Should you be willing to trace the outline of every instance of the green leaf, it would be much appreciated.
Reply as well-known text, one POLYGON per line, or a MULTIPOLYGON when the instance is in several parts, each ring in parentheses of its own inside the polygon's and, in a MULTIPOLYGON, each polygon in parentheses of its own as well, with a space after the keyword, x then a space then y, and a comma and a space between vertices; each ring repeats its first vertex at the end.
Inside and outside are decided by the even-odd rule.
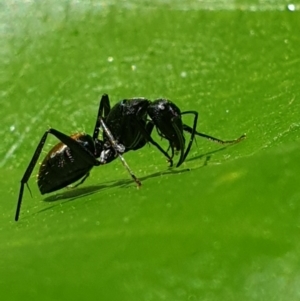
MULTIPOLYGON (((189 1, 130 1, 52 1, 48 3, 5 1, 0 5, 1 72, 0 77, 1 104, 0 189, 0 292, 5 300, 216 300, 296 300, 300 298, 299 275, 299 206, 300 202, 299 175, 300 168, 299 75, 299 4, 295 4, 294 11, 287 1, 189 1), (238 144, 226 147, 198 138, 184 164, 179 168, 170 169, 162 154, 151 146, 125 154, 126 161, 143 183, 138 190, 119 161, 94 169, 84 184, 75 189, 64 189, 41 197, 35 182, 36 168, 29 182, 33 197, 26 188, 19 222, 13 222, 21 178, 41 137, 47 128, 52 127, 68 134, 82 131, 92 133, 100 98, 103 93, 108 93, 113 104, 122 99, 138 96, 154 99, 164 97, 172 100, 183 110, 199 111, 198 131, 223 139, 235 139, 246 132, 248 138, 238 144)), ((40 161, 58 140, 50 136, 40 161)), ((184 115, 184 121, 190 125, 192 120, 184 115)), ((159 142, 158 134, 152 136, 159 142)))

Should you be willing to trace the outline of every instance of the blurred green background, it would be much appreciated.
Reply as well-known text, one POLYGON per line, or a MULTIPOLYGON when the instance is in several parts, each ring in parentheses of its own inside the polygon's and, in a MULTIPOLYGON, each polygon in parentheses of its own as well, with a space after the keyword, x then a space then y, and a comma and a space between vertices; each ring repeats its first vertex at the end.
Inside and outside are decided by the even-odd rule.
MULTIPOLYGON (((3 300, 199 300, 300 300, 300 242, 299 180, 300 164, 300 88, 300 1, 207 1, 136 0, 124 1, 5 1, 0 2, 0 89, 1 97, 0 194, 0 290, 3 300), (94 125, 100 97, 104 93, 108 93, 113 104, 124 98, 142 96, 152 99, 163 97, 171 99, 183 110, 197 110, 199 114, 198 130, 223 139, 233 139, 247 132, 247 139, 239 144, 225 148, 198 137, 186 162, 178 169, 169 169, 163 156, 152 146, 125 155, 126 160, 143 183, 142 189, 137 190, 119 161, 94 169, 89 179, 76 190, 63 190, 41 197, 35 182, 38 166, 29 183, 33 197, 26 188, 19 223, 13 221, 21 178, 42 134, 50 126, 69 134, 84 131, 90 134, 94 125)), ((52 137, 48 140, 43 156, 57 141, 52 137)), ((185 117, 185 122, 190 124, 191 120, 185 117)))

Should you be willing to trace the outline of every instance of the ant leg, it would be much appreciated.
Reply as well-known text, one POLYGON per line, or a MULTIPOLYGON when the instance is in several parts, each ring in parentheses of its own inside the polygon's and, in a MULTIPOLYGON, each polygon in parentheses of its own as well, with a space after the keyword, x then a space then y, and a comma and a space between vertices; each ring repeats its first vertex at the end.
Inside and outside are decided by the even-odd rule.
MULTIPOLYGON (((239 138, 232 140, 222 140, 218 138, 213 137, 209 135, 195 131, 195 135, 197 135, 199 136, 207 139, 220 144, 233 144, 238 143, 246 138, 246 134, 241 135, 239 138)), ((192 133, 193 129, 190 127, 184 124, 183 127, 184 131, 186 131, 190 133, 192 133)))
POLYGON ((75 188, 84 183, 87 178, 88 178, 90 174, 88 173, 79 181, 81 182, 79 182, 73 186, 70 185, 66 187, 70 188, 75 188))
POLYGON ((100 101, 97 116, 96 123, 94 129, 92 139, 93 137, 93 140, 97 139, 99 134, 100 128, 100 122, 99 118, 101 117, 105 120, 111 109, 109 98, 107 94, 103 94, 100 101), (103 113, 104 111, 104 115, 103 117, 103 113))
POLYGON ((120 144, 117 143, 111 132, 106 125, 102 117, 99 117, 99 120, 104 131, 109 139, 110 142, 115 151, 118 155, 123 165, 126 169, 130 175, 137 185, 137 187, 141 187, 141 183, 139 179, 134 175, 133 171, 132 171, 122 155, 120 154, 124 153, 125 149, 124 145, 120 144))
POLYGON ((30 162, 21 180, 21 184, 19 194, 17 206, 15 216, 15 221, 18 221, 19 217, 24 189, 24 185, 27 184, 28 181, 30 177, 38 159, 45 143, 48 134, 48 130, 47 132, 45 132, 40 141, 30 162))
MULTIPOLYGON (((175 117, 174 116, 171 120, 172 125, 177 135, 178 141, 179 141, 180 153, 180 157, 176 167, 179 167, 183 162, 185 158, 185 154, 184 151, 185 147, 185 143, 182 131, 182 123, 180 115, 175 117)), ((174 150, 172 146, 173 145, 170 145, 172 150, 172 157, 174 154, 174 150)))
POLYGON ((169 143, 169 145, 166 151, 168 153, 171 148, 171 156, 172 160, 174 157, 175 151, 174 153, 174 148, 171 144, 169 140, 163 135, 158 127, 156 127, 157 132, 158 134, 161 138, 162 139, 167 139, 169 143))
MULTIPOLYGON (((146 138, 142 135, 142 138, 139 139, 138 143, 135 144, 134 147, 129 148, 135 151, 144 147, 147 143, 148 142, 146 138)), ((146 125, 146 130, 149 135, 151 135, 152 131, 153 131, 154 125, 151 121, 148 121, 146 125)))
POLYGON ((43 148, 48 135, 48 134, 52 134, 54 136, 67 146, 72 149, 73 152, 81 156, 87 163, 91 165, 96 166, 101 165, 92 154, 75 140, 68 136, 54 129, 50 128, 49 130, 45 132, 40 141, 28 166, 21 180, 21 184, 16 211, 15 217, 15 221, 18 221, 21 207, 24 189, 24 185, 26 185, 38 160, 43 148))
MULTIPOLYGON (((198 120, 198 112, 196 111, 184 111, 186 112, 182 112, 181 115, 188 114, 192 114, 194 115, 193 128, 191 128, 191 134, 189 143, 184 155, 183 161, 182 161, 183 163, 189 153, 192 146, 192 144, 194 140, 196 132, 196 128, 198 120)), ((185 125, 183 125, 183 129, 185 130, 185 125)), ((178 162, 177 168, 180 164, 178 162)))
POLYGON ((151 121, 148 122, 146 126, 146 130, 144 127, 139 121, 140 120, 135 120, 135 121, 141 132, 141 133, 146 141, 150 143, 156 147, 161 153, 163 153, 168 160, 169 164, 170 164, 169 167, 171 167, 173 166, 173 162, 172 157, 170 157, 168 153, 164 150, 162 148, 157 142, 155 142, 151 136, 152 131, 154 127, 154 123, 151 121))
MULTIPOLYGON (((152 139, 151 134, 154 128, 154 124, 152 121, 148 121, 147 125, 146 123, 146 128, 137 120, 136 119, 136 123, 139 127, 139 131, 140 130, 143 137, 132 149, 133 150, 137 150, 145 146, 147 142, 149 142, 159 149, 158 150, 162 152, 167 158, 168 161, 170 165, 171 168, 173 165, 172 159, 174 155, 174 150, 172 147, 172 154, 171 158, 168 154, 168 150, 166 152, 162 149, 160 145, 152 139)), ((171 147, 171 145, 170 145, 168 149, 171 147)), ((160 132, 159 135, 161 136, 160 132)))

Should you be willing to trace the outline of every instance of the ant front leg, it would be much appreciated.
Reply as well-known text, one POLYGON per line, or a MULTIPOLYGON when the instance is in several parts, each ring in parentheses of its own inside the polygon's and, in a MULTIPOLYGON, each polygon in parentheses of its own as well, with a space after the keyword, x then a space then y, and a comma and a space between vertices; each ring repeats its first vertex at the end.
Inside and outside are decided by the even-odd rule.
MULTIPOLYGON (((189 127, 191 131, 190 132, 191 134, 189 143, 184 155, 182 162, 184 162, 186 158, 189 153, 192 146, 193 140, 194 142, 195 134, 197 133, 196 129, 198 120, 198 112, 196 111, 184 111, 186 112, 182 112, 181 115, 188 114, 193 114, 194 116, 193 127, 191 128, 189 127)), ((188 131, 184 128, 187 127, 187 126, 183 124, 183 130, 184 130, 188 131)), ((178 162, 177 167, 182 163, 179 164, 178 162)))
MULTIPOLYGON (((185 156, 185 151, 184 153, 185 146, 185 142, 182 129, 182 125, 181 116, 176 116, 171 119, 171 123, 176 134, 178 140, 178 144, 180 151, 180 157, 176 167, 178 167, 184 162, 185 156)), ((174 153, 174 148, 172 144, 171 143, 173 141, 169 141, 170 143, 170 146, 172 150, 172 157, 174 153)))
POLYGON ((169 167, 172 167, 173 165, 173 159, 172 161, 173 155, 171 158, 169 155, 156 141, 155 142, 151 136, 152 130, 153 132, 154 125, 153 121, 148 121, 146 128, 137 120, 135 121, 141 132, 141 133, 146 141, 147 142, 151 143, 153 145, 162 153, 163 153, 169 163, 169 167))
MULTIPOLYGON (((217 143, 222 144, 233 144, 238 143, 245 139, 246 138, 246 134, 241 135, 239 138, 232 140, 222 140, 206 134, 195 131, 195 135, 202 137, 217 143)), ((184 124, 183 127, 184 131, 191 133, 193 132, 193 129, 190 127, 184 124)))

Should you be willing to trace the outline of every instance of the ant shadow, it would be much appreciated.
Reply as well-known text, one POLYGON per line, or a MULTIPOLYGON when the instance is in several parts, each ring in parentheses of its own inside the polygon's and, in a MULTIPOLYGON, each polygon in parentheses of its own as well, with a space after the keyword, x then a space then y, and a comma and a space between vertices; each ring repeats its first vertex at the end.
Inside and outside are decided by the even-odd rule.
POLYGON ((191 158, 186 159, 185 161, 188 162, 196 160, 201 160, 199 159, 205 158, 204 164, 200 167, 206 166, 208 163, 208 162, 213 154, 220 152, 226 149, 228 147, 223 147, 221 148, 220 148, 216 150, 208 152, 204 154, 199 155, 191 158))
MULTIPOLYGON (((109 189, 117 187, 122 188, 126 188, 132 185, 133 181, 130 179, 125 179, 117 181, 111 181, 97 185, 95 185, 79 188, 74 189, 70 188, 66 191, 47 197, 42 201, 52 203, 62 200, 66 200, 64 203, 73 201, 80 198, 95 194, 102 190, 109 189)), ((191 171, 191 169, 188 168, 179 170, 169 169, 165 171, 161 171, 139 178, 143 182, 148 179, 153 178, 169 175, 173 175, 180 174, 186 172, 191 171)), ((210 160, 212 155, 226 149, 226 147, 222 147, 222 148, 196 156, 192 158, 187 159, 186 161, 192 161, 201 159, 205 157, 204 163, 200 166, 192 169, 202 168, 208 165, 209 160, 210 160)), ((52 209, 60 204, 53 205, 39 211, 40 212, 46 211, 52 209)))
MULTIPOLYGON (((106 182, 99 185, 95 185, 86 187, 78 188, 75 189, 71 188, 67 191, 47 197, 42 201, 51 203, 54 202, 65 199, 71 199, 72 201, 83 196, 86 196, 94 194, 101 190, 114 188, 116 187, 125 188, 132 185, 134 182, 130 179, 123 180, 106 182)), ((143 182, 148 179, 166 175, 171 175, 178 174, 190 171, 190 169, 185 169, 181 170, 170 170, 159 172, 154 173, 143 177, 139 177, 139 180, 143 182)))

